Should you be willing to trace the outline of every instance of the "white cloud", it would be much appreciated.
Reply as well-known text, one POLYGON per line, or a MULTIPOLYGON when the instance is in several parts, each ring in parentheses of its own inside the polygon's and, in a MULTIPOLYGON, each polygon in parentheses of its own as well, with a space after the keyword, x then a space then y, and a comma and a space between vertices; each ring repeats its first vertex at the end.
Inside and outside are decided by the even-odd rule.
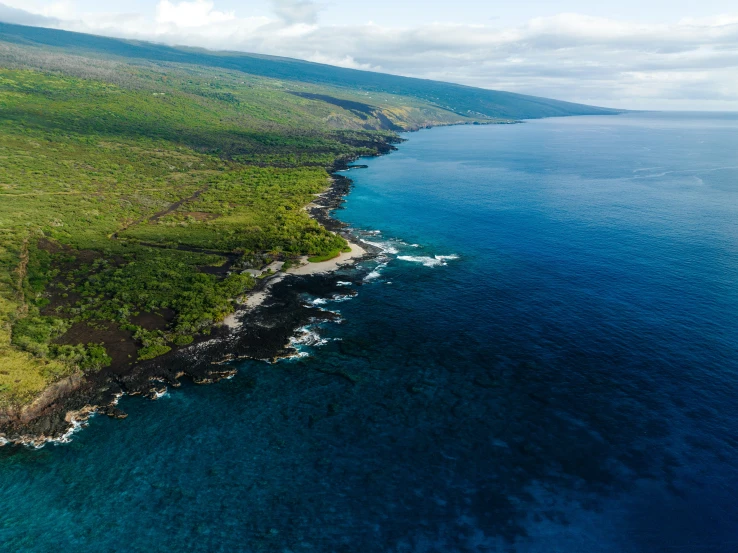
POLYGON ((366 63, 358 63, 352 56, 336 57, 331 57, 320 52, 316 52, 304 59, 317 63, 337 66, 347 68, 381 72, 382 70, 381 66, 376 66, 366 63))
MULTIPOLYGON (((684 19, 672 24, 647 24, 570 13, 535 19, 517 27, 499 28, 492 24, 464 25, 450 23, 392 28, 371 23, 322 26, 318 22, 319 4, 305 0, 272 0, 273 17, 248 17, 218 10, 212 0, 160 0, 155 19, 134 14, 55 16, 60 22, 46 21, 39 24, 86 32, 221 49, 266 53, 361 69, 371 69, 406 75, 444 80, 596 104, 630 108, 738 109, 738 15, 726 14, 710 18, 684 19)), ((33 12, 52 4, 37 0, 33 12)))
POLYGON ((296 23, 315 24, 317 21, 317 17, 321 7, 309 0, 271 0, 275 14, 284 22, 291 25, 296 23))
POLYGON ((222 12, 214 9, 214 2, 206 0, 201 0, 185 1, 174 3, 167 0, 161 0, 157 6, 156 11, 156 23, 172 25, 176 28, 182 28, 199 27, 216 24, 235 19, 235 14, 232 12, 222 12))
POLYGON ((41 10, 41 14, 47 17, 67 18, 73 15, 74 9, 72 2, 66 1, 57 1, 51 2, 48 6, 44 6, 41 10))
POLYGON ((59 24, 58 20, 54 18, 50 18, 40 14, 31 12, 7 5, 0 4, 0 21, 3 21, 22 25, 41 26, 55 26, 59 24))
MULTIPOLYGON (((0 5, 6 8, 21 10, 34 15, 46 17, 54 17, 69 18, 74 15, 73 4, 66 0, 56 0, 52 1, 38 0, 4 0, 0 5)), ((5 9, 2 13, 5 18, 5 9)))

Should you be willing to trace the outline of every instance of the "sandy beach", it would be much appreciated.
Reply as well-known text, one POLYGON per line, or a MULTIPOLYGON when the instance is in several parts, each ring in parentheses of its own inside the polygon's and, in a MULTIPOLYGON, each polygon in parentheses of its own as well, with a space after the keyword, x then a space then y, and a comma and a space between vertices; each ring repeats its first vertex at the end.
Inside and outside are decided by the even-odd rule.
POLYGON ((313 263, 309 262, 307 256, 301 257, 301 265, 287 269, 286 274, 306 275, 331 272, 336 270, 342 266, 354 263, 356 260, 366 255, 366 250, 353 242, 348 242, 351 252, 343 252, 338 256, 332 259, 326 261, 313 263))
MULTIPOLYGON (((349 241, 350 252, 342 252, 339 256, 327 261, 312 263, 308 261, 308 256, 301 256, 299 265, 282 272, 278 272, 271 277, 262 289, 247 296, 239 308, 220 323, 234 332, 242 327, 241 317, 245 311, 260 306, 268 297, 272 286, 283 279, 288 275, 308 275, 332 272, 345 265, 355 263, 357 259, 364 257, 367 253, 364 248, 353 242, 349 241)), ((272 270, 279 271, 284 263, 277 261, 277 265, 273 264, 269 266, 272 270)), ((265 270, 252 271, 257 276, 265 272, 265 270)))

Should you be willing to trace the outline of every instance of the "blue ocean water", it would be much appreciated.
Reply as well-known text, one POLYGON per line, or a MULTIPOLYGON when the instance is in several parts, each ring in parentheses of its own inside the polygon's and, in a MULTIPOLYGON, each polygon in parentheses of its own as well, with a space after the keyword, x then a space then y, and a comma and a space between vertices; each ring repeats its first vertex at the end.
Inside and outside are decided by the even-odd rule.
POLYGON ((36 450, 0 448, 0 551, 27 552, 249 551, 302 552, 569 552, 644 553, 668 551, 728 553, 738 551, 738 115, 723 114, 642 114, 551 119, 510 126, 438 128, 408 135, 397 153, 366 161, 370 168, 349 172, 356 185, 339 217, 386 251, 380 259, 342 275, 337 290, 356 290, 358 295, 304 299, 341 314, 342 322, 315 324, 300 349, 306 356, 281 363, 240 362, 237 377, 211 386, 185 385, 155 402, 125 397, 120 404, 131 416, 121 422, 98 416, 69 443, 36 450))

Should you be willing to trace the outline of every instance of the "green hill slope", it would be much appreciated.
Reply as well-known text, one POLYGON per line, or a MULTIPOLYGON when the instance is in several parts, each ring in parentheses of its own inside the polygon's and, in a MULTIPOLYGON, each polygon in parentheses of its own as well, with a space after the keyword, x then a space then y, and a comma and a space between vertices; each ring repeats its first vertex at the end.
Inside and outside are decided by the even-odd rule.
POLYGON ((104 55, 143 60, 183 63, 241 71, 249 74, 308 83, 342 87, 356 91, 380 92, 417 98, 459 114, 494 118, 523 119, 559 116, 617 113, 613 110, 506 92, 489 90, 441 82, 336 67, 293 59, 233 52, 215 52, 191 48, 179 48, 150 43, 117 39, 36 27, 29 27, 0 23, 0 40, 20 44, 59 48, 86 55, 104 55))

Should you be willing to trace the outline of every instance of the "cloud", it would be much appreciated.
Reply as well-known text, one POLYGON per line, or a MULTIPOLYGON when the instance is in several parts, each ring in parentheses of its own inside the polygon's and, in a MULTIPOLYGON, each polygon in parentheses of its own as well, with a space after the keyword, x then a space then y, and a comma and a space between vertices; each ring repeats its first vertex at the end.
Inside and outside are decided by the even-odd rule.
POLYGON ((381 71, 381 67, 376 66, 366 63, 360 63, 350 56, 345 56, 341 58, 337 57, 332 57, 317 51, 305 58, 305 59, 312 62, 336 66, 347 68, 371 71, 381 71))
MULTIPOLYGON (((629 108, 738 109, 738 15, 727 14, 709 18, 685 19, 669 24, 652 24, 595 17, 572 13, 533 19, 521 26, 502 28, 489 21, 476 26, 449 23, 388 28, 371 23, 321 26, 319 20, 320 5, 307 0, 272 0, 273 16, 248 17, 218 10, 211 0, 160 0, 155 18, 121 14, 60 16, 29 23, 78 31, 204 47, 265 53, 361 69, 369 69, 597 104, 629 108)), ((16 2, 37 2, 35 13, 51 4, 38 0, 9 0, 16 2)))
POLYGON ((37 26, 57 26, 60 22, 58 19, 35 13, 30 12, 3 4, 0 4, 0 21, 22 25, 37 26))
POLYGON ((216 24, 235 19, 234 12, 222 12, 214 9, 214 2, 206 0, 201 0, 185 1, 174 3, 167 0, 161 0, 157 6, 156 11, 156 19, 157 23, 171 25, 177 28, 201 27, 216 24))
POLYGON ((310 0, 272 0, 273 10, 279 19, 289 25, 300 23, 312 25, 316 23, 320 7, 310 0))

